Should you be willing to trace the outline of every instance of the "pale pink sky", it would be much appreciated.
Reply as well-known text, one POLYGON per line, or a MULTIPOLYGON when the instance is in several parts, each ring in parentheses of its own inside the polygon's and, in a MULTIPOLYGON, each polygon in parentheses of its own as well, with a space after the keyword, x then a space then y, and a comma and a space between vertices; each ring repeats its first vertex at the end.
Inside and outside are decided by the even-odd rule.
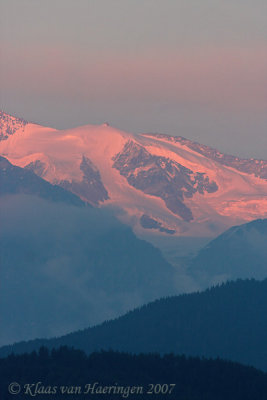
POLYGON ((177 54, 162 50, 160 54, 140 54, 138 58, 130 55, 124 56, 120 54, 102 54, 94 58, 89 54, 69 48, 59 47, 36 46, 21 48, 14 50, 2 44, 5 56, 2 65, 2 72, 5 78, 2 83, 2 89, 29 91, 37 95, 41 93, 55 96, 59 93, 63 96, 71 96, 77 94, 85 101, 102 99, 111 100, 115 98, 119 101, 130 99, 135 100, 171 101, 176 103, 193 104, 229 110, 265 111, 267 102, 267 52, 265 47, 239 48, 206 48, 190 50, 184 49, 177 54))
POLYGON ((3 0, 1 6, 1 53, 2 63, 0 72, 1 88, 1 107, 6 111, 45 124, 63 128, 88 123, 100 123, 106 120, 119 128, 135 132, 146 131, 157 131, 184 136, 214 146, 219 146, 221 150, 248 156, 266 158, 267 138, 267 31, 266 27, 267 11, 266 3, 260 0, 251 3, 245 0, 220 1, 203 0, 200 8, 194 0, 173 1, 143 0, 141 4, 132 0, 114 0, 112 8, 109 0, 90 1, 58 0, 41 3, 34 0, 3 0))

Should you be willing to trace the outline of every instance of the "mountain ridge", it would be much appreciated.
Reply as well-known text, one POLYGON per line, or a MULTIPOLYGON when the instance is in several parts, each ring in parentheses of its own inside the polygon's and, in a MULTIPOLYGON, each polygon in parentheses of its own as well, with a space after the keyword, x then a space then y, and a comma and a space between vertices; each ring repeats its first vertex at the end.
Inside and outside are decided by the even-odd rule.
POLYGON ((79 197, 59 186, 51 184, 40 177, 30 170, 12 165, 5 157, 0 156, 0 196, 20 194, 29 195, 35 195, 44 199, 60 202, 76 206, 83 207, 86 205, 79 197))
POLYGON ((115 350, 136 353, 151 353, 155 352, 164 353, 184 354, 190 356, 218 357, 247 364, 267 371, 267 346, 266 342, 267 320, 267 279, 260 282, 252 279, 230 282, 199 292, 160 299, 129 312, 123 316, 100 325, 60 337, 46 340, 38 339, 34 341, 17 343, 11 346, 5 346, 0 349, 0 357, 6 356, 12 352, 17 353, 30 352, 44 346, 51 348, 56 348, 62 345, 72 346, 88 353, 99 350, 115 350))
POLYGON ((23 131, 19 130, 0 142, 0 153, 15 165, 28 168, 49 182, 63 187, 79 196, 82 200, 99 207, 112 207, 122 210, 120 217, 134 229, 136 234, 150 230, 154 234, 184 236, 199 236, 214 237, 230 227, 251 220, 267 216, 267 187, 266 172, 267 160, 247 160, 225 155, 207 146, 200 145, 187 139, 160 134, 145 134, 135 135, 113 128, 106 124, 100 126, 88 125, 62 131, 33 124, 26 124, 23 131), (157 222, 144 227, 141 219, 143 215, 157 222), (87 159, 86 173, 83 165, 87 159), (164 225, 164 230, 157 229, 164 225))
POLYGON ((237 226, 233 226, 210 242, 202 249, 198 253, 189 263, 187 271, 198 283, 207 287, 223 281, 241 278, 245 279, 247 278, 264 279, 267 275, 267 219, 258 219, 242 225, 237 226))
POLYGON ((248 158, 242 158, 229 154, 223 153, 212 147, 198 143, 199 142, 192 141, 181 136, 174 136, 163 134, 144 134, 153 136, 171 141, 178 142, 186 145, 192 149, 215 160, 220 163, 237 169, 242 172, 252 174, 263 179, 267 179, 267 160, 262 159, 248 158), (242 165, 238 165, 239 162, 242 165))

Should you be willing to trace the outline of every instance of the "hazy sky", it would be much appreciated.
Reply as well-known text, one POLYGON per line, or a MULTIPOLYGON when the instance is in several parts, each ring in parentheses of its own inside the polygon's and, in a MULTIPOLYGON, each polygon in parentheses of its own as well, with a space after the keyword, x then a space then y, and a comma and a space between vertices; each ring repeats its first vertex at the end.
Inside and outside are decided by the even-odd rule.
POLYGON ((1 106, 5 111, 39 123, 60 128, 72 127, 89 123, 102 123, 107 121, 115 127, 134 132, 159 132, 187 137, 231 153, 243 156, 267 158, 267 0, 55 0, 0 0, 1 72, 1 106))

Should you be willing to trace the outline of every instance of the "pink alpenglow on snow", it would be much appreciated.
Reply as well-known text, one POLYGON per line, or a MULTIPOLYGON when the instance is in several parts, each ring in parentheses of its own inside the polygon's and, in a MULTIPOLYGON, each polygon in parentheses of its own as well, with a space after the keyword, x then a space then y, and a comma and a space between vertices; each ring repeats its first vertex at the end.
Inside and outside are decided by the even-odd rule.
POLYGON ((99 126, 87 125, 67 130, 58 130, 30 123, 1 113, 2 140, 0 142, 0 153, 15 165, 28 168, 52 184, 57 184, 76 194, 82 199, 95 206, 102 207, 114 207, 120 218, 131 225, 137 233, 149 229, 156 234, 164 235, 168 234, 190 236, 214 236, 230 226, 255 219, 267 217, 267 161, 240 158, 223 154, 207 146, 203 146, 184 138, 158 134, 149 134, 135 135, 111 127, 106 123, 99 126))

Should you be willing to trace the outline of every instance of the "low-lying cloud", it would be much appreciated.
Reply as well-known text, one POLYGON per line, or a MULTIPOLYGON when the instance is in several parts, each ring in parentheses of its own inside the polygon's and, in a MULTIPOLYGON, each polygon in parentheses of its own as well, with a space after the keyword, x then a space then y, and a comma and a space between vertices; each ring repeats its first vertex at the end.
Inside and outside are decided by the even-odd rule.
POLYGON ((59 203, 52 203, 33 196, 15 195, 0 198, 1 211, 0 216, 1 227, 0 234, 1 259, 0 282, 0 311, 1 327, 0 344, 10 343, 18 340, 59 335, 78 329, 84 328, 114 317, 155 298, 176 292, 173 286, 173 269, 163 258, 158 250, 151 245, 136 238, 129 228, 120 223, 112 214, 111 210, 103 210, 70 206, 59 203))

